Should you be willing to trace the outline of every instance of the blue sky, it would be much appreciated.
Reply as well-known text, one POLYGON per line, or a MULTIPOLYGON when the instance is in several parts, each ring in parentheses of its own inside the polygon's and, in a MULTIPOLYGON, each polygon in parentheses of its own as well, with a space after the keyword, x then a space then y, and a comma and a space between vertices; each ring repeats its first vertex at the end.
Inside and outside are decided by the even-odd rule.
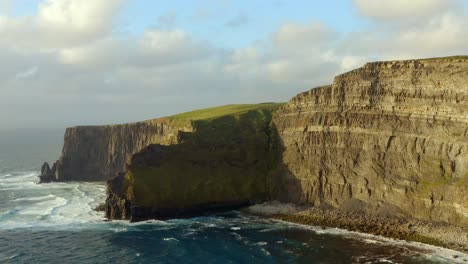
POLYGON ((356 30, 366 24, 363 20, 358 17, 350 1, 345 0, 327 1, 248 1, 244 0, 236 1, 184 1, 180 0, 174 1, 153 1, 137 0, 129 4, 128 12, 123 15, 125 21, 130 21, 132 31, 141 31, 148 27, 161 26, 158 22, 158 18, 168 15, 175 14, 177 19, 172 27, 182 27, 198 39, 209 40, 218 45, 235 48, 249 45, 253 42, 266 37, 273 32, 282 24, 288 22, 308 23, 310 21, 320 21, 340 31, 349 31, 356 30), (230 27, 225 24, 240 18, 246 21, 241 21, 237 27, 230 27))
MULTIPOLYGON (((340 32, 348 32, 364 28, 368 23, 359 16, 351 1, 347 0, 321 1, 272 1, 260 0, 256 1, 238 0, 203 0, 191 1, 183 0, 165 1, 143 0, 133 0, 126 3, 118 18, 116 31, 121 34, 139 34, 151 27, 174 28, 182 28, 199 40, 208 40, 213 44, 229 48, 245 47, 258 40, 266 38, 282 24, 288 22, 307 23, 311 21, 321 22, 340 32), (168 25, 160 22, 163 17, 170 17, 174 19, 174 24, 168 25), (229 21, 237 21, 239 26, 228 26, 229 21)), ((17 17, 34 15, 37 11, 38 7, 42 0, 19 0, 12 3, 11 14, 17 17)))
POLYGON ((232 103, 249 103, 271 101, 287 101, 296 94, 320 85, 332 83, 334 76, 361 66, 368 61, 405 59, 468 54, 468 0, 346 0, 324 1, 199 0, 195 1, 105 0, 0 0, 0 124, 0 128, 50 126, 61 127, 77 125, 117 123, 148 119, 200 108, 232 103))

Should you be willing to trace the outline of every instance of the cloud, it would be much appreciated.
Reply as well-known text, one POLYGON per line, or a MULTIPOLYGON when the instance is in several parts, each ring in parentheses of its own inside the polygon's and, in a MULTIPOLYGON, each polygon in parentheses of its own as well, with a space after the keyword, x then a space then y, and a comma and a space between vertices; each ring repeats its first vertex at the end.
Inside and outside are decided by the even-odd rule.
POLYGON ((350 54, 367 58, 374 60, 381 59, 397 59, 431 57, 464 54, 468 53, 468 39, 462 37, 465 33, 468 23, 468 18, 465 12, 444 12, 429 19, 425 19, 419 23, 409 23, 402 25, 399 23, 386 23, 384 31, 379 27, 364 31, 347 33, 343 36, 343 40, 337 45, 336 52, 340 54, 350 54))
POLYGON ((12 0, 0 0, 0 15, 2 14, 6 14, 10 13, 12 5, 12 0))
POLYGON ((40 26, 49 30, 61 32, 70 32, 88 35, 93 35, 108 31, 111 27, 112 21, 110 18, 115 14, 116 9, 121 4, 121 0, 95 0, 91 1, 69 0, 49 0, 40 4, 37 21, 40 26))
POLYGON ((319 21, 283 23, 267 36, 247 46, 229 49, 198 38, 183 28, 173 28, 170 16, 164 18, 166 26, 145 29, 141 34, 115 34, 115 20, 121 1, 94 0, 85 8, 82 0, 44 1, 36 16, 18 17, 0 16, 0 61, 4 67, 0 67, 0 124, 7 126, 19 126, 27 124, 33 127, 59 123, 65 125, 100 124, 141 120, 193 109, 230 103, 249 103, 267 101, 286 101, 297 93, 319 85, 332 83, 334 75, 362 66, 367 61, 386 59, 401 59, 442 56, 468 53, 468 39, 463 37, 468 26, 468 17, 465 10, 449 9, 411 21, 389 20, 370 21, 370 27, 352 32, 340 32, 319 21), (104 21, 95 21, 91 19, 80 22, 81 17, 91 14, 102 17, 104 21), (104 10, 104 2, 108 4, 112 11, 104 10))
POLYGON ((37 73, 39 68, 37 67, 39 66, 34 66, 24 71, 17 73, 15 77, 17 80, 24 79, 28 79, 34 77, 37 73))
POLYGON ((112 68, 116 66, 121 65, 127 61, 133 56, 135 56, 136 40, 123 37, 115 37, 117 36, 110 37, 109 37, 99 39, 92 42, 77 46, 68 47, 60 49, 56 52, 60 62, 66 65, 93 68, 101 68, 103 67, 112 68))
POLYGON ((35 47, 48 48, 57 48, 85 43, 110 33, 113 28, 114 18, 122 4, 124 0, 95 0, 91 1, 73 0, 47 0, 39 4, 38 10, 36 16, 28 16, 17 18, 12 18, 4 16, 0 16, 0 42, 7 43, 18 47, 31 48, 35 47))
POLYGON ((250 19, 249 18, 245 13, 241 12, 239 12, 236 16, 232 18, 225 23, 226 26, 232 28, 236 28, 248 24, 250 19))
POLYGON ((285 23, 269 36, 269 38, 250 47, 233 52, 225 67, 225 71, 235 76, 242 87, 251 87, 252 96, 260 97, 261 91, 253 91, 255 87, 268 87, 268 94, 273 98, 287 98, 287 94, 293 94, 314 86, 329 83, 332 79, 334 74, 339 71, 339 63, 328 61, 322 58, 323 53, 332 47, 338 36, 333 30, 318 22, 312 22, 307 24, 291 23, 285 23))
POLYGON ((199 60, 206 56, 209 57, 215 50, 209 51, 209 45, 195 41, 184 31, 179 29, 173 30, 164 30, 152 29, 146 31, 138 42, 138 53, 136 59, 132 60, 137 64, 142 64, 148 66, 161 66, 193 61, 199 60))
POLYGON ((357 8, 360 14, 371 19, 384 20, 404 19, 404 20, 422 17, 429 17, 451 8, 454 4, 453 0, 396 0, 353 0, 354 4, 357 8))

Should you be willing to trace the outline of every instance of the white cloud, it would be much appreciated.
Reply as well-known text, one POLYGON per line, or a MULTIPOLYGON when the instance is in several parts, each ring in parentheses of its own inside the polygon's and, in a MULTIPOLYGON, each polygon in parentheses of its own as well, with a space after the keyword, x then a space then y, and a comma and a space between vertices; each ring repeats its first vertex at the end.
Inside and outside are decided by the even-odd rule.
POLYGON ((39 66, 34 66, 24 71, 17 73, 15 77, 17 80, 24 79, 28 79, 34 77, 37 73, 39 68, 37 67, 39 66))
POLYGON ((59 48, 87 43, 94 40, 108 35, 112 30, 115 17, 124 0, 95 0, 91 1, 75 0, 47 0, 39 4, 38 10, 36 16, 28 16, 16 18, 5 17, 0 16, 0 42, 29 49, 38 47, 45 48, 59 48))
POLYGON ((122 1, 120 0, 94 0, 90 1, 76 0, 49 0, 40 4, 37 20, 39 25, 45 29, 62 33, 71 32, 71 33, 87 35, 94 35, 109 31, 112 25, 112 18, 122 1))
POLYGON ((374 19, 381 19, 385 20, 394 19, 411 19, 417 17, 427 17, 441 12, 442 11, 446 10, 454 4, 454 0, 352 0, 361 15, 374 19))
POLYGON ((379 27, 366 31, 347 33, 336 48, 337 54, 345 54, 362 57, 374 60, 419 58, 465 54, 468 54, 468 39, 463 37, 468 26, 468 16, 462 12, 444 12, 418 23, 411 23, 403 25, 399 23, 386 23, 384 31, 379 27))
POLYGON ((175 64, 184 62, 188 62, 200 59, 204 56, 208 56, 215 50, 209 51, 209 45, 202 43, 195 42, 185 31, 179 29, 173 30, 166 30, 152 29, 146 31, 138 42, 138 53, 135 62, 137 64, 141 64, 149 66, 158 66, 175 64))
POLYGON ((383 20, 376 23, 372 22, 369 28, 348 33, 336 31, 325 24, 315 21, 309 23, 285 22, 268 36, 246 47, 231 49, 215 46, 207 41, 200 41, 183 29, 171 29, 171 18, 166 19, 166 26, 148 29, 139 35, 114 35, 114 21, 120 2, 99 0, 90 1, 74 0, 57 0, 44 2, 35 16, 17 18, 0 15, 0 61, 4 67, 0 67, 0 123, 23 123, 32 124, 36 119, 43 126, 42 117, 50 117, 51 122, 58 118, 60 122, 74 121, 70 125, 132 121, 160 116, 186 110, 229 103, 243 103, 267 101, 285 101, 299 92, 319 85, 332 83, 334 75, 359 67, 369 60, 443 56, 468 53, 468 39, 463 37, 468 26, 466 11, 449 9, 434 13, 430 17, 420 16, 415 20, 383 20), (14 121, 7 113, 16 112, 14 121), (93 17, 102 17, 102 21, 93 17))
POLYGON ((135 40, 126 38, 110 37, 106 37, 83 45, 64 48, 58 50, 58 55, 61 62, 65 64, 84 66, 93 68, 100 67, 106 67, 110 68, 121 65, 127 61, 130 57, 135 56, 135 40))
POLYGON ((468 38, 464 37, 467 33, 468 25, 468 18, 465 16, 459 16, 449 13, 430 19, 425 26, 409 28, 398 33, 396 40, 397 44, 402 48, 406 47, 406 49, 417 53, 425 53, 427 54, 435 52, 439 53, 446 51, 457 51, 461 52, 466 51, 466 47, 468 47, 468 38))
POLYGON ((12 4, 12 0, 0 0, 0 15, 2 14, 6 14, 10 13, 12 4))

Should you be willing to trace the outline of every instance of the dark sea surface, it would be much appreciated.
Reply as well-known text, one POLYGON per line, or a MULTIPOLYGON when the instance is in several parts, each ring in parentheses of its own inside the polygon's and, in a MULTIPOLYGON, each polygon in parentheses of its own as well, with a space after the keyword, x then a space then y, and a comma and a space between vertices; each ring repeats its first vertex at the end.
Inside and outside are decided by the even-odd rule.
POLYGON ((105 187, 103 183, 57 183, 37 185, 38 169, 44 160, 52 161, 58 157, 61 148, 63 131, 50 130, 35 132, 25 131, 11 132, 0 132, 0 263, 187 263, 422 263, 467 263, 468 256, 457 252, 419 244, 402 242, 336 229, 313 228, 254 217, 235 211, 194 218, 165 221, 150 221, 132 224, 122 221, 106 222, 102 213, 93 211, 94 207, 105 200, 105 187), (453 255, 460 256, 454 260, 453 255))

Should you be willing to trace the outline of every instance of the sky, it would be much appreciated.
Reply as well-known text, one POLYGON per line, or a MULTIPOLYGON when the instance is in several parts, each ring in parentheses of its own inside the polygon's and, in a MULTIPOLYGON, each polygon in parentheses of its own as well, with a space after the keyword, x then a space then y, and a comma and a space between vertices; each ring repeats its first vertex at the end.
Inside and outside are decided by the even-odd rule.
POLYGON ((406 59, 468 54, 468 0, 338 0, 334 1, 192 0, 157 1, 153 0, 0 0, 0 130, 58 128, 70 126, 121 123, 148 119, 206 107, 235 103, 286 101, 298 93, 322 85, 332 83, 335 75, 360 67, 367 61, 406 59))

